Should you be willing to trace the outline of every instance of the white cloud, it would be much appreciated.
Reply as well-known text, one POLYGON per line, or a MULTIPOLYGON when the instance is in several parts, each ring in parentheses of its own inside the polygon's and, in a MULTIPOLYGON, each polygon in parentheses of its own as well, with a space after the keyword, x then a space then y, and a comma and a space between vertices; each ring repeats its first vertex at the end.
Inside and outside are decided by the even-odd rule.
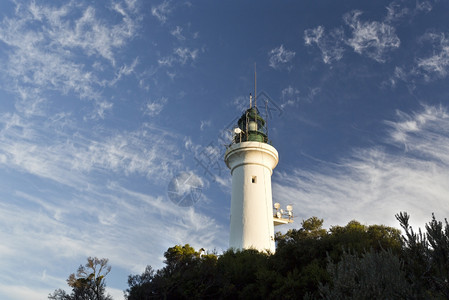
POLYGON ((57 7, 41 5, 33 1, 27 5, 17 5, 15 16, 11 17, 6 17, 2 20, 0 28, 0 41, 7 45, 5 58, 2 62, 4 82, 11 83, 2 88, 19 96, 17 106, 25 115, 43 115, 41 107, 45 102, 45 94, 55 91, 65 94, 73 93, 82 98, 94 100, 94 104, 97 108, 99 117, 104 116, 105 108, 109 107, 108 101, 101 99, 101 87, 114 84, 121 76, 130 74, 129 68, 135 67, 136 59, 130 67, 120 67, 117 72, 117 77, 110 80, 98 80, 105 68, 98 68, 98 60, 104 60, 110 63, 108 72, 112 68, 111 73, 115 73, 116 58, 115 54, 116 50, 124 46, 135 34, 139 17, 133 14, 133 1, 127 1, 126 3, 116 2, 113 8, 122 17, 117 23, 112 24, 96 15, 95 9, 90 6, 76 5, 72 2, 57 7), (81 15, 73 20, 74 15, 81 15))
POLYGON ((284 109, 289 106, 296 106, 300 103, 309 103, 313 101, 317 94, 321 93, 321 88, 315 87, 313 87, 309 88, 307 93, 301 93, 297 88, 290 86, 288 86, 281 91, 281 97, 282 101, 280 104, 281 109, 284 109))
POLYGON ((174 176, 171 180, 167 188, 167 194, 171 201, 180 206, 185 207, 194 205, 203 198, 202 192, 204 188, 208 186, 203 178, 199 176, 192 171, 182 171, 174 176))
POLYGON ((322 54, 323 63, 330 64, 334 61, 339 61, 343 57, 344 49, 342 46, 343 36, 343 31, 339 29, 335 29, 330 32, 330 34, 325 34, 325 30, 323 26, 319 26, 313 29, 306 29, 304 32, 304 39, 306 45, 311 45, 316 44, 320 50, 322 54))
POLYGON ((238 96, 236 97, 235 97, 232 103, 232 104, 236 109, 239 113, 243 112, 244 110, 249 108, 249 98, 247 95, 246 97, 242 96, 238 96))
POLYGON ((393 1, 386 7, 387 11, 387 15, 385 19, 385 21, 389 23, 397 21, 402 19, 407 16, 411 13, 410 9, 407 7, 403 7, 400 2, 396 1, 393 1))
POLYGON ((176 26, 176 28, 170 32, 173 36, 179 40, 181 40, 181 41, 186 39, 185 36, 182 35, 183 28, 179 26, 176 26))
POLYGON ((40 288, 38 289, 27 286, 15 285, 8 285, 0 284, 0 294, 6 296, 8 300, 12 300, 35 299, 46 299, 50 291, 40 288))
POLYGON ((113 9, 121 15, 122 19, 120 23, 116 24, 108 24, 96 16, 96 12, 94 8, 89 6, 82 11, 82 16, 72 22, 66 17, 73 9, 71 3, 60 8, 55 8, 47 6, 39 6, 32 2, 29 8, 33 16, 33 21, 38 21, 51 26, 51 30, 42 33, 51 40, 52 46, 59 46, 63 48, 80 48, 88 55, 98 55, 114 63, 115 59, 113 53, 114 49, 122 46, 134 35, 137 25, 133 19, 132 12, 122 7, 120 3, 115 3, 113 9))
POLYGON ((168 16, 171 12, 170 1, 168 1, 164 0, 162 3, 156 6, 152 6, 151 11, 152 15, 158 19, 161 23, 165 23, 167 20, 168 16))
POLYGON ((114 104, 110 102, 105 100, 100 100, 95 102, 95 106, 93 112, 90 117, 92 119, 100 118, 103 119, 105 118, 106 112, 112 110, 113 105, 114 104))
POLYGON ((192 49, 184 48, 176 48, 174 51, 174 53, 178 56, 180 64, 184 64, 189 60, 195 61, 197 57, 198 53, 198 49, 190 50, 192 49))
POLYGON ((391 129, 386 140, 386 146, 360 149, 354 149, 352 156, 344 158, 337 164, 318 162, 315 171, 306 171, 296 168, 291 174, 283 173, 276 173, 273 185, 274 195, 283 204, 293 203, 298 224, 304 218, 314 216, 323 217, 327 225, 345 224, 352 219, 357 219, 363 223, 374 224, 385 223, 386 225, 399 227, 394 215, 401 211, 406 211, 412 215, 412 225, 423 227, 424 223, 430 221, 432 211, 440 218, 447 216, 449 212, 447 204, 449 200, 449 172, 449 116, 442 107, 424 106, 423 111, 410 115, 398 111, 398 120, 385 122, 391 129))
POLYGON ((109 81, 103 81, 104 83, 104 85, 113 86, 124 76, 128 76, 134 72, 135 72, 135 69, 139 62, 138 58, 135 58, 133 62, 129 66, 126 64, 117 69, 115 78, 109 81))
POLYGON ((346 43, 353 48, 355 52, 366 55, 371 58, 381 63, 386 61, 385 57, 388 52, 397 48, 400 46, 400 40, 396 34, 394 27, 385 23, 375 21, 369 22, 363 22, 358 19, 363 12, 357 11, 353 11, 343 16, 345 22, 352 30, 352 38, 347 39, 346 43))
POLYGON ((199 50, 197 49, 192 49, 184 47, 178 47, 173 50, 173 55, 168 56, 158 59, 158 64, 161 66, 165 66, 169 67, 173 66, 174 63, 177 63, 183 65, 187 63, 189 61, 194 61, 197 59, 199 50))
POLYGON ((200 130, 202 131, 206 128, 211 126, 211 120, 202 120, 200 126, 200 130))
POLYGON ((283 45, 273 49, 268 53, 269 57, 269 66, 275 69, 281 69, 285 67, 289 70, 292 66, 289 63, 294 57, 296 53, 293 51, 286 50, 283 45))
POLYGON ((406 5, 412 4, 405 1, 398 1, 393 1, 386 7, 387 11, 387 15, 385 19, 385 22, 389 23, 401 21, 408 17, 414 17, 422 12, 426 13, 430 12, 433 8, 431 1, 416 1, 415 7, 407 7, 406 5))
POLYGON ((416 88, 416 83, 423 80, 426 81, 430 81, 438 79, 446 78, 449 73, 449 39, 447 38, 445 33, 440 33, 428 32, 422 36, 419 40, 423 47, 423 51, 430 52, 433 54, 427 55, 422 55, 416 58, 413 67, 396 67, 393 75, 388 80, 387 84, 395 87, 399 80, 405 83, 411 92, 416 88))
POLYGON ((160 99, 156 100, 149 100, 146 104, 144 111, 144 114, 151 116, 155 116, 159 114, 162 110, 166 104, 168 100, 166 97, 161 97, 160 99))
POLYGON ((0 115, 0 167, 8 172, 0 175, 0 223, 2 244, 0 248, 0 269, 12 271, 7 274, 0 275, 0 295, 8 297, 15 288, 20 289, 20 284, 15 286, 17 278, 29 283, 16 298, 33 299, 44 298, 55 289, 66 286, 64 279, 88 256, 108 257, 113 268, 118 267, 133 273, 141 272, 147 263, 157 268, 162 264, 161 253, 174 244, 189 243, 198 248, 225 247, 223 235, 228 234, 209 215, 206 207, 202 213, 194 207, 185 209, 175 206, 167 197, 165 186, 176 171, 184 168, 177 147, 177 141, 181 138, 147 123, 135 131, 83 130, 79 128, 74 132, 72 116, 66 112, 37 120, 10 113, 0 115), (143 180, 148 189, 138 191, 125 187, 135 180, 143 180), (21 178, 33 178, 34 185, 25 180, 17 185, 14 178, 18 173, 21 178), (133 248, 133 256, 129 257, 129 246, 137 240, 139 245, 133 248), (59 279, 55 274, 64 274, 59 279), (48 257, 53 257, 50 265, 48 257), (71 264, 73 269, 66 271, 71 264))
MULTIPOLYGON (((67 272, 67 267, 73 264, 73 270, 89 256, 107 257, 113 269, 119 267, 133 273, 140 272, 149 263, 156 268, 161 266, 160 254, 172 245, 189 243, 197 248, 202 247, 213 249, 214 245, 224 246, 222 242, 223 229, 211 218, 196 211, 194 207, 186 208, 177 207, 165 197, 153 197, 123 188, 116 182, 105 186, 95 185, 86 193, 65 193, 64 199, 58 198, 62 195, 46 194, 45 199, 37 199, 34 195, 31 200, 34 205, 26 205, 30 197, 22 192, 13 203, 5 204, 3 200, 0 206, 0 225, 2 229, 2 240, 8 251, 2 251, 0 266, 3 270, 12 270, 12 273, 0 275, 0 295, 10 295, 18 278, 25 282, 35 282, 10 299, 41 299, 57 288, 67 287, 64 280, 69 274, 64 274, 62 279, 55 277, 53 273, 67 272), (52 213, 56 210, 61 210, 60 219, 55 221, 52 213), (129 255, 129 245, 135 245, 135 241, 139 241, 138 245, 133 247, 133 256, 129 255), (48 263, 48 257, 52 257, 52 264, 48 263), (31 269, 45 272, 25 271, 31 269), (12 287, 6 291, 6 286, 12 287)), ((110 291, 117 291, 111 287, 110 291)))
POLYGON ((35 115, 36 116, 45 116, 45 111, 43 107, 45 103, 46 99, 39 95, 40 91, 38 88, 22 87, 17 87, 18 98, 16 100, 15 107, 17 111, 27 117, 35 115))
POLYGON ((291 86, 287 86, 289 87, 283 89, 281 92, 283 103, 281 104, 281 108, 283 109, 287 106, 293 105, 297 103, 299 101, 299 97, 300 91, 297 89, 291 86))
POLYGON ((425 58, 419 58, 417 61, 417 67, 426 73, 428 79, 430 79, 433 74, 435 74, 440 77, 446 77, 449 71, 449 40, 444 33, 437 34, 433 33, 427 33, 423 38, 423 40, 429 40, 433 45, 433 55, 425 58))
POLYGON ((426 12, 426 13, 431 11, 433 8, 431 1, 417 1, 416 3, 415 12, 422 12, 420 11, 426 12))
POLYGON ((322 25, 312 29, 306 29, 304 32, 304 40, 306 45, 311 45, 315 44, 321 51, 323 62, 329 64, 335 61, 339 61, 343 56, 345 50, 343 45, 349 46, 357 53, 361 55, 365 55, 381 63, 385 63, 388 52, 400 47, 400 40, 396 33, 395 28, 389 24, 392 18, 400 18, 393 14, 397 13, 393 4, 387 8, 388 14, 385 22, 372 21, 370 22, 363 22, 359 20, 362 12, 357 10, 347 13, 343 16, 343 20, 350 30, 350 37, 345 36, 343 29, 339 28, 335 28, 326 33, 325 29, 322 25))
POLYGON ((401 121, 393 122, 387 122, 392 128, 390 135, 394 142, 398 143, 402 143, 407 151, 418 154, 421 156, 440 162, 441 166, 449 167, 449 152, 445 150, 449 149, 449 116, 443 107, 425 106, 423 110, 410 116, 400 112, 397 113, 401 121))
POLYGON ((173 60, 174 62, 174 57, 172 56, 167 56, 169 57, 165 57, 158 59, 158 64, 162 66, 172 66, 173 60))
MULTIPOLYGON (((79 131, 75 136, 64 133, 72 128, 66 128, 62 132, 54 131, 56 124, 48 125, 40 124, 21 118, 17 115, 3 114, 0 123, 3 127, 0 132, 0 148, 1 162, 4 167, 24 171, 30 174, 76 188, 85 188, 92 173, 115 172, 119 174, 129 175, 136 174, 142 175, 155 182, 168 178, 174 169, 179 168, 179 158, 176 149, 176 140, 172 134, 147 124, 136 131, 119 132, 114 134, 106 132, 91 133, 79 131)), ((66 120, 61 119, 57 121, 67 125, 66 120)))
POLYGON ((117 289, 106 287, 106 294, 108 294, 112 296, 112 299, 117 300, 121 300, 125 299, 124 295, 124 291, 119 289, 117 289))

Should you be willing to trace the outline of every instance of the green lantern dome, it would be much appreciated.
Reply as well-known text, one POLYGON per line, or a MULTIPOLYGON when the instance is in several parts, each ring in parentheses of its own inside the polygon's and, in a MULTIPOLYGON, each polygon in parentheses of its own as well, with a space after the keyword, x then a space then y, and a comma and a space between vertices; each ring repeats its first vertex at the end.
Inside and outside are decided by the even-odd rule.
POLYGON ((268 143, 267 131, 266 122, 260 115, 259 110, 255 107, 251 107, 244 112, 238 121, 238 128, 236 128, 234 139, 234 143, 238 143, 246 141, 254 141, 259 142, 268 143))

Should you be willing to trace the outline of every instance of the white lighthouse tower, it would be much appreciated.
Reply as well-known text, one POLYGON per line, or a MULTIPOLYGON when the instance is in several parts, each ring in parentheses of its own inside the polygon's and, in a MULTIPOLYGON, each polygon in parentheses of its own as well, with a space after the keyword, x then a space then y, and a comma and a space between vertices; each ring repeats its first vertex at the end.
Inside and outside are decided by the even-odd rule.
MULTIPOLYGON (((291 222, 292 220, 282 218, 278 211, 280 205, 276 203, 277 216, 273 216, 273 210, 271 180, 272 173, 278 162, 279 158, 277 150, 269 144, 265 121, 260 115, 257 107, 251 107, 246 110, 238 121, 238 126, 234 131, 233 143, 228 147, 224 157, 226 164, 231 171, 232 179, 232 187, 230 233, 229 248, 240 249, 255 249, 261 251, 275 252, 274 226, 291 222)), ((291 205, 288 210, 291 216, 291 205)))

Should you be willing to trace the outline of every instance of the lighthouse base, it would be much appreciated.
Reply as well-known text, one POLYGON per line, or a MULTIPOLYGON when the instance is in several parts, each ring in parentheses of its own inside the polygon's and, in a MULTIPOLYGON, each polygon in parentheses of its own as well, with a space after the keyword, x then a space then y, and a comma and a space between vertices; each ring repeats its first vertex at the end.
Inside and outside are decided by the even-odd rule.
POLYGON ((277 164, 278 160, 278 154, 275 148, 265 143, 257 142, 244 142, 235 144, 228 148, 225 155, 225 159, 227 166, 231 169, 232 179, 232 187, 230 237, 230 247, 237 249, 255 249, 261 251, 275 252, 274 230, 272 201, 271 178, 272 171, 277 164))

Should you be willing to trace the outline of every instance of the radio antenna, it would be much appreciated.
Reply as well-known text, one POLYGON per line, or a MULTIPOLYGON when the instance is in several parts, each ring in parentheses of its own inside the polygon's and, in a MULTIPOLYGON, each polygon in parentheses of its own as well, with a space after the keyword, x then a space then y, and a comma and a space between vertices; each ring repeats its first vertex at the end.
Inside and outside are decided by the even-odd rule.
POLYGON ((267 135, 268 133, 268 101, 269 100, 265 99, 265 124, 267 135))
POLYGON ((254 98, 255 106, 257 109, 257 97, 256 99, 257 95, 257 76, 256 67, 256 63, 254 63, 254 72, 255 80, 254 78, 255 82, 255 93, 254 98))

